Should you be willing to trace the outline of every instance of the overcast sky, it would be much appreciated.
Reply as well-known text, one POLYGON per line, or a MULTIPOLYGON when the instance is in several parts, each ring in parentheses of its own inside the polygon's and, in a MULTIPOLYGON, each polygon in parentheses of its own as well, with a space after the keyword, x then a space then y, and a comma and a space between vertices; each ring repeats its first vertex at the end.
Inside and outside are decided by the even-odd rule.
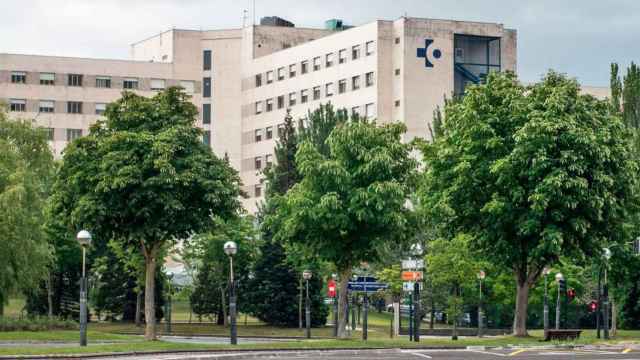
MULTIPOLYGON (((256 0, 256 17, 275 15, 288 19, 298 26, 321 27, 325 19, 342 18, 345 22, 357 25, 380 19, 393 19, 403 16, 497 22, 518 30, 518 71, 523 81, 535 81, 548 69, 552 68, 576 77, 584 84, 606 86, 608 82, 610 62, 615 61, 625 66, 632 61, 640 62, 640 1, 636 0, 256 0)), ((252 9, 250 0, 0 0, 0 52, 127 59, 129 44, 173 27, 195 29, 237 28, 241 26, 243 9, 252 9)))

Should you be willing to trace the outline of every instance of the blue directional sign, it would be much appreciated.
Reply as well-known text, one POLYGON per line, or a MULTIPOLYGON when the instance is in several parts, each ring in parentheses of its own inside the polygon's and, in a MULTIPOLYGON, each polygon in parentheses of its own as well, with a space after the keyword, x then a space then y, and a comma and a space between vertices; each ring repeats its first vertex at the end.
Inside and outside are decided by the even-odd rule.
POLYGON ((388 285, 384 283, 380 283, 373 277, 357 277, 355 281, 350 281, 348 284, 348 290, 350 291, 361 292, 374 293, 380 290, 388 289, 388 285))

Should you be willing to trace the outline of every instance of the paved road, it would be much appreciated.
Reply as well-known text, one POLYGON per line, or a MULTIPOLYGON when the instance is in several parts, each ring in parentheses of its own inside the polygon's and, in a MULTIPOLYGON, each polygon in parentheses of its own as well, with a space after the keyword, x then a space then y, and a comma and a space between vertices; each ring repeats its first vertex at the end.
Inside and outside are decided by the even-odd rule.
POLYGON ((406 360, 436 359, 447 360, 490 360, 510 358, 517 360, 570 360, 574 359, 585 360, 640 360, 640 350, 634 350, 623 353, 622 350, 564 350, 552 349, 546 350, 540 349, 512 350, 411 350, 389 349, 387 350, 354 350, 316 351, 246 352, 222 353, 188 353, 165 355, 153 355, 110 358, 104 358, 104 360, 122 359, 133 360, 215 360, 274 359, 287 360, 313 360, 317 359, 338 360, 379 360, 383 359, 406 360))

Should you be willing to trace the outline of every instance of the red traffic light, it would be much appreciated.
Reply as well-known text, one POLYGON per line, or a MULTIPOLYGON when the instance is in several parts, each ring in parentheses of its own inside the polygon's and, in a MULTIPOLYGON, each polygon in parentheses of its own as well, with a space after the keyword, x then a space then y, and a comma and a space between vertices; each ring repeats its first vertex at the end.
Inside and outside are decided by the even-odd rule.
POLYGON ((592 300, 588 305, 590 313, 591 312, 596 312, 598 308, 598 302, 594 300, 592 300))
POLYGON ((576 297, 576 293, 575 289, 571 288, 567 290, 567 295, 570 301, 574 299, 576 297))

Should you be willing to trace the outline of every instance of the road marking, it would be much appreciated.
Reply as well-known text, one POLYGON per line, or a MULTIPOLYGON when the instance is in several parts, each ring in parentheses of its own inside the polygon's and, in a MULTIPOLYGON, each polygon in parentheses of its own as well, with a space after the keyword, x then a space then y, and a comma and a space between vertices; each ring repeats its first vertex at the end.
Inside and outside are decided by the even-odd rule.
POLYGON ((417 352, 420 350, 402 350, 399 352, 412 355, 419 357, 431 359, 432 357, 428 355, 417 352))
POLYGON ((513 352, 508 354, 508 356, 514 356, 524 352, 528 350, 529 349, 520 349, 518 350, 517 350, 513 352))
POLYGON ((624 354, 631 352, 633 350, 630 348, 626 348, 628 349, 625 349, 621 352, 624 354))
MULTIPOLYGON (((472 352, 489 355, 503 357, 507 356, 507 355, 499 353, 497 353, 486 351, 474 350, 468 349, 470 350, 465 350, 471 352, 472 352)), ((463 351, 465 351, 464 349, 463 351)))

